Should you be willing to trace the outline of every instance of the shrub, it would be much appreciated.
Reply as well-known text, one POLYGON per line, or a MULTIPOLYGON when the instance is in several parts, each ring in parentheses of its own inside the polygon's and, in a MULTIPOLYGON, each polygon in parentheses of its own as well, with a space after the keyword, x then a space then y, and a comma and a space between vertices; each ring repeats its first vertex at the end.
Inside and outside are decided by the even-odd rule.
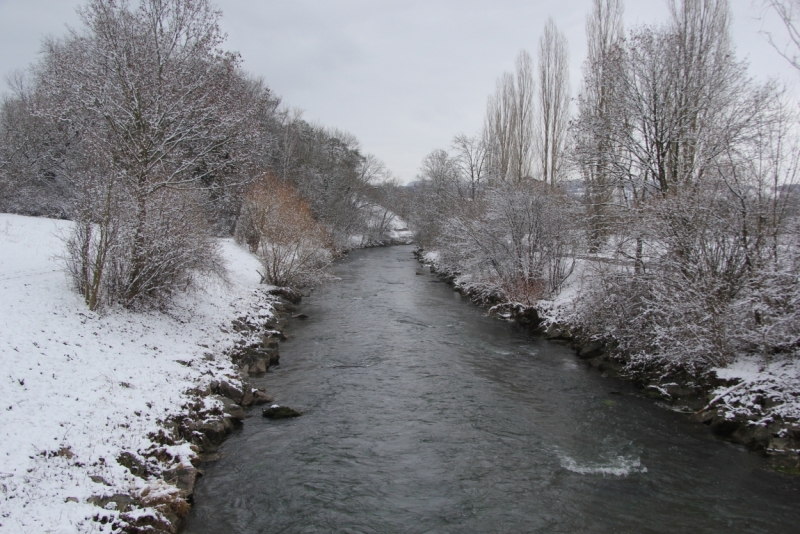
POLYGON ((261 282, 281 286, 305 286, 322 282, 329 277, 325 270, 334 257, 330 232, 314 219, 307 202, 289 186, 282 183, 270 176, 265 176, 262 180, 252 185, 245 194, 235 233, 237 242, 247 245, 258 257, 263 269, 261 282))

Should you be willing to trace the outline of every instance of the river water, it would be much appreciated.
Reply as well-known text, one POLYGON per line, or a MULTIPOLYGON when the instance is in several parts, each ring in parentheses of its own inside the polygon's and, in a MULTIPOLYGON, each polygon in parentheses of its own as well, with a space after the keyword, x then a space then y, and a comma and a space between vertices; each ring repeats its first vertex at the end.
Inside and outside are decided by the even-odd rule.
POLYGON ((800 532, 800 480, 767 470, 764 459, 711 436, 707 429, 638 395, 634 387, 591 370, 567 348, 532 336, 511 324, 488 317, 413 260, 411 246, 355 251, 335 267, 339 280, 305 298, 300 310, 310 318, 293 322, 289 328, 290 340, 281 345, 281 365, 256 382, 284 404, 305 412, 301 418, 278 421, 262 419, 258 410, 221 448, 222 459, 208 466, 196 489, 195 502, 185 533, 409 533, 570 532, 625 533, 800 532))

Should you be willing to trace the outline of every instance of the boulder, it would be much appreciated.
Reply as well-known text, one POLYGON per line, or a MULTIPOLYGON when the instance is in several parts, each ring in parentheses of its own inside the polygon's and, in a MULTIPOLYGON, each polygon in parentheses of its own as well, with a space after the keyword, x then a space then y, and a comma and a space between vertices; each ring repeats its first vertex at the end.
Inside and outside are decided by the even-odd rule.
POLYGON ((708 424, 710 425, 712 421, 716 414, 712 411, 707 410, 696 412, 696 413, 689 417, 692 421, 704 424, 708 424))
POLYGON ((245 418, 245 414, 243 409, 239 404, 234 402, 230 399, 225 397, 217 396, 213 398, 215 398, 223 403, 223 413, 227 416, 234 420, 240 421, 245 418))
POLYGON ((261 343, 263 348, 273 350, 279 350, 279 342, 273 338, 266 335, 262 335, 261 338, 262 339, 261 343))
POLYGON ((163 476, 164 480, 171 484, 174 484, 181 492, 182 496, 187 497, 192 495, 195 484, 199 474, 198 470, 193 467, 187 467, 182 465, 174 469, 163 472, 163 476))
POLYGON ((284 342, 287 338, 283 331, 279 330, 273 330, 268 332, 268 335, 273 338, 276 338, 284 342))
POLYGON ((222 458, 222 454, 218 452, 209 452, 207 453, 202 453, 198 454, 197 459, 198 463, 206 463, 213 462, 217 461, 222 458))
POLYGON ((524 308, 515 309, 511 312, 514 319, 523 324, 531 325, 531 327, 535 327, 541 323, 541 319, 535 307, 526 307, 524 308))
MULTIPOLYGON (((248 369, 248 375, 255 376, 263 374, 267 372, 268 365, 268 361, 266 359, 260 358, 250 365, 248 369)), ((243 403, 244 405, 244 398, 243 403)))
POLYGON ((588 363, 594 368, 598 369, 602 369, 605 365, 605 364, 604 360, 600 357, 595 357, 587 360, 588 363))
POLYGON ((275 366, 279 365, 280 361, 280 356, 278 352, 274 350, 274 352, 270 354, 269 361, 269 366, 275 366))
POLYGON ((716 434, 723 437, 729 437, 740 427, 740 423, 732 419, 728 419, 721 415, 715 414, 710 423, 711 430, 716 434))
POLYGON ((291 313, 296 312, 297 309, 295 305, 287 300, 282 299, 272 305, 275 311, 282 312, 291 313))
POLYGON ((560 326, 554 323, 549 325, 546 329, 543 334, 546 339, 557 339, 562 337, 562 330, 560 326))
POLYGON ((236 427, 236 423, 241 423, 241 421, 236 421, 232 418, 226 414, 226 416, 222 420, 223 425, 225 428, 226 435, 232 432, 236 427))
POLYGON ((94 482, 98 484, 101 484, 107 486, 111 486, 111 484, 105 480, 102 476, 96 475, 92 475, 88 478, 94 482))
POLYGON ((768 442, 768 446, 771 450, 776 451, 783 451, 789 448, 790 443, 789 440, 790 439, 777 437, 772 439, 768 442))
POLYGON ((734 440, 747 446, 748 448, 756 450, 762 450, 768 447, 773 437, 771 432, 765 426, 759 425, 742 425, 733 432, 732 436, 734 440))
POLYGON ((117 462, 128 469, 133 475, 146 479, 149 474, 145 463, 129 452, 122 452, 117 459, 117 462))
POLYGON ((226 381, 222 381, 219 386, 218 390, 220 395, 229 399, 236 403, 241 403, 244 395, 243 391, 238 387, 233 385, 226 381))
POLYGON ((109 504, 113 503, 118 511, 123 512, 127 512, 131 509, 135 502, 133 498, 124 494, 115 494, 111 496, 100 496, 94 495, 88 498, 87 502, 102 508, 106 508, 109 504))
POLYGON ((214 419, 202 423, 195 429, 202 437, 203 444, 204 448, 208 444, 216 444, 220 443, 227 433, 227 428, 222 419, 214 419))
POLYGON ((253 392, 253 388, 246 384, 245 385, 245 389, 242 401, 241 402, 241 406, 245 407, 253 404, 254 400, 253 392))

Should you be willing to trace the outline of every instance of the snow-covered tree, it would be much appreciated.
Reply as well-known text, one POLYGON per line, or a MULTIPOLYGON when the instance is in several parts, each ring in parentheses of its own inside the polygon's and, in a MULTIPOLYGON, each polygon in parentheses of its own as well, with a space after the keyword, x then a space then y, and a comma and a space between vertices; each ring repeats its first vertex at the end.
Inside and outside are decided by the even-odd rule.
MULTIPOLYGON (((197 193, 204 181, 212 181, 225 174, 240 155, 236 137, 246 134, 253 112, 251 88, 238 73, 238 56, 219 50, 224 40, 218 24, 219 14, 207 0, 145 0, 134 8, 127 1, 91 0, 80 12, 83 25, 65 38, 47 40, 43 60, 36 70, 38 90, 48 96, 48 106, 41 114, 55 123, 67 125, 74 136, 78 163, 70 176, 81 196, 75 216, 78 230, 69 248, 95 257, 68 257, 71 263, 94 265, 91 277, 100 281, 96 296, 85 295, 91 308, 108 299, 130 305, 143 300, 162 299, 192 278, 190 272, 195 269, 217 270, 214 248, 199 246, 205 233, 201 206, 197 193), (175 223, 191 219, 196 238, 171 240, 175 223), (173 247, 174 261, 161 253, 165 246, 173 247)), ((77 287, 84 288, 86 280, 76 280, 77 287)), ((73 267, 72 272, 87 272, 73 267)))

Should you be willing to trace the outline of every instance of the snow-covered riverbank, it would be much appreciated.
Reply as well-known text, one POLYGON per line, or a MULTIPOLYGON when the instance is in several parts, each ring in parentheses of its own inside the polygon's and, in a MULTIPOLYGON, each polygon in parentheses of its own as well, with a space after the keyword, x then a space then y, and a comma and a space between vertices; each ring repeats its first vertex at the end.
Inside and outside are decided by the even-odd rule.
POLYGON ((586 280, 582 275, 587 268, 587 260, 578 260, 574 273, 554 300, 540 301, 533 306, 507 302, 496 288, 474 283, 468 278, 449 273, 440 265, 438 251, 422 251, 418 259, 436 270, 459 291, 508 319, 530 324, 549 339, 561 339, 575 348, 579 357, 604 373, 617 375, 640 383, 648 393, 667 401, 665 405, 676 411, 691 414, 693 419, 711 426, 715 433, 772 456, 777 467, 800 474, 800 361, 775 355, 767 362, 749 355, 736 355, 729 366, 708 369, 702 376, 677 375, 659 367, 657 362, 645 367, 626 354, 611 350, 604 340, 586 339, 573 324, 579 294, 586 280))
POLYGON ((147 516, 178 491, 158 477, 137 477, 118 460, 127 454, 140 459, 139 451, 155 451, 146 461, 155 462, 154 469, 181 469, 195 454, 189 443, 159 439, 160 423, 184 413, 186 404, 199 402, 188 392, 219 380, 237 381, 238 371, 222 353, 233 345, 236 334, 222 329, 252 304, 259 281, 257 260, 229 239, 221 241, 229 272, 229 282, 209 281, 202 290, 179 296, 173 306, 163 312, 133 313, 122 309, 101 315, 90 313, 79 295, 71 290, 58 257, 63 247, 59 236, 69 229, 70 222, 0 214, 0 424, 0 532, 53 533, 111 531, 111 527, 95 521, 100 513, 111 522, 118 518, 128 496, 138 499, 127 517, 147 516), (114 502, 99 499, 116 496, 114 502))

